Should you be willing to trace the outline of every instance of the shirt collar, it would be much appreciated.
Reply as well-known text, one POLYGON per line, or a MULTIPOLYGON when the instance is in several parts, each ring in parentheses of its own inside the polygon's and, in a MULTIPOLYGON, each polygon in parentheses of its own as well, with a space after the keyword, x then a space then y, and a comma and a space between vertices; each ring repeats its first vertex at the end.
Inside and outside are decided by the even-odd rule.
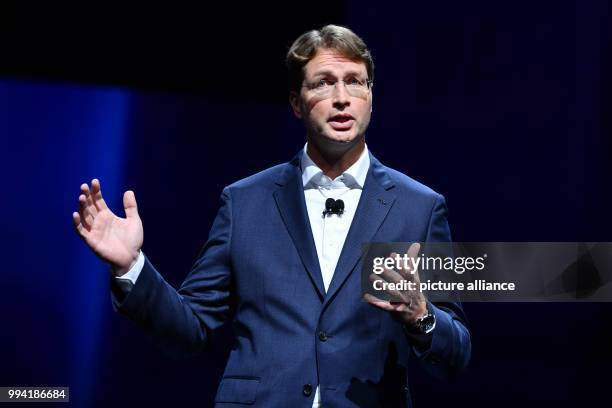
POLYGON ((304 188, 308 188, 322 186, 326 185, 332 188, 350 187, 353 188, 363 188, 370 165, 370 160, 367 145, 365 145, 362 153, 358 160, 339 176, 335 180, 331 180, 330 178, 323 174, 322 170, 317 166, 307 153, 307 142, 304 147, 300 162, 302 173, 302 179, 304 188))

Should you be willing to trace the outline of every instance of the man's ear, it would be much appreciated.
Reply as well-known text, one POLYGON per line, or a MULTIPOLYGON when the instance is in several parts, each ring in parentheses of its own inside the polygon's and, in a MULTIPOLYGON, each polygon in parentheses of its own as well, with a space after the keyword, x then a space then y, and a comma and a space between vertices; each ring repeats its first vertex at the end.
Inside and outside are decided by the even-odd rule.
POLYGON ((300 107, 300 98, 298 94, 294 91, 291 91, 289 95, 289 100, 295 116, 299 119, 302 119, 302 115, 300 107))

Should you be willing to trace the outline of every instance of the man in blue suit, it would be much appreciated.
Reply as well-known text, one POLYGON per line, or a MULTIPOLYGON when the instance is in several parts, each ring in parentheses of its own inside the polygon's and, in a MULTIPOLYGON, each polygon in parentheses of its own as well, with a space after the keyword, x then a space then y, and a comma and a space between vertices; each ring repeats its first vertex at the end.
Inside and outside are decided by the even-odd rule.
POLYGON ((99 180, 81 186, 80 207, 72 216, 76 230, 96 254, 111 265, 114 309, 140 324, 168 353, 189 355, 201 351, 216 328, 229 321, 233 327, 234 343, 215 399, 218 407, 256 406, 261 407, 403 407, 411 406, 406 368, 410 358, 418 358, 433 374, 445 377, 461 372, 468 364, 471 347, 470 336, 462 309, 456 303, 432 304, 419 292, 407 294, 407 302, 391 303, 361 296, 362 244, 373 241, 402 242, 450 241, 444 198, 427 187, 381 164, 368 150, 364 140, 372 109, 373 60, 363 41, 347 28, 332 25, 305 33, 294 42, 288 53, 290 100, 295 115, 305 123, 308 144, 291 161, 266 170, 226 187, 221 196, 221 205, 205 245, 193 267, 178 291, 168 285, 141 251, 143 231, 133 191, 124 193, 125 219, 114 216, 103 200, 99 180))

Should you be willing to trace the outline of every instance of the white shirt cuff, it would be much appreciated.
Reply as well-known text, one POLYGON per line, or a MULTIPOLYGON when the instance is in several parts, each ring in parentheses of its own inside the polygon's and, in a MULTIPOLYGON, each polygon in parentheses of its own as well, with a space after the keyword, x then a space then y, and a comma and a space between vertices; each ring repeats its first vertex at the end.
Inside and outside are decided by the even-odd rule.
POLYGON ((132 282, 134 285, 144 266, 145 258, 142 251, 140 251, 136 262, 128 272, 121 276, 114 278, 119 279, 126 279, 132 282))

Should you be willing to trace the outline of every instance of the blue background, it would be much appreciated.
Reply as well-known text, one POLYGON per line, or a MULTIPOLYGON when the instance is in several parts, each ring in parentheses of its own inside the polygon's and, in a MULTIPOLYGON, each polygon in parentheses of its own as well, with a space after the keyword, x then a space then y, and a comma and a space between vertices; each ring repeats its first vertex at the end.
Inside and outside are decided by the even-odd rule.
MULTIPOLYGON (((612 24, 609 5, 605 1, 503 2, 434 2, 313 4, 302 16, 288 8, 276 10, 280 17, 260 10, 238 21, 226 10, 210 12, 206 18, 186 17, 189 39, 175 35, 164 24, 148 23, 140 34, 136 19, 125 18, 119 36, 105 31, 82 47, 52 48, 42 29, 28 39, 14 37, 14 58, 4 58, 0 80, 1 288, 0 385, 70 386, 72 406, 211 405, 227 353, 227 333, 220 333, 212 350, 190 361, 173 361, 161 354, 132 323, 112 312, 107 269, 85 246, 72 230, 71 214, 77 207, 79 184, 99 178, 110 207, 123 217, 122 191, 134 189, 145 228, 144 251, 172 286, 179 287, 206 238, 224 185, 290 158, 304 145, 303 125, 291 115, 284 87, 283 54, 299 33, 329 23, 345 24, 361 35, 373 52, 376 65, 373 118, 366 140, 371 151, 383 162, 440 191, 447 199, 451 227, 455 241, 611 241, 612 24), (116 55, 104 47, 105 41, 119 49, 116 55), (239 30, 219 30, 219 22, 239 30), (19 60, 20 52, 32 60, 19 60)), ((410 383, 417 406, 588 406, 605 397, 611 379, 612 309, 610 304, 466 303, 473 334, 473 360, 467 374, 452 384, 439 384, 414 366, 410 383)), ((79 38, 79 32, 69 32, 52 38, 79 38)), ((18 24, 17 35, 29 30, 18 24)))

